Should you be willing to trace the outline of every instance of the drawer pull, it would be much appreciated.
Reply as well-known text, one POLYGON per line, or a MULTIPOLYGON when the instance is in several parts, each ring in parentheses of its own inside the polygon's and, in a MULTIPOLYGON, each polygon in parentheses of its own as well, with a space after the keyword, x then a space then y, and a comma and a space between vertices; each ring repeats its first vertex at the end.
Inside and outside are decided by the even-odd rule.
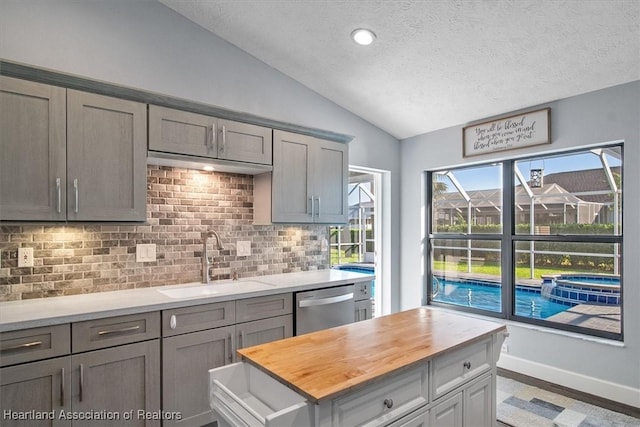
POLYGON ((11 351, 33 347, 42 345, 42 341, 33 341, 35 342, 26 343, 10 347, 4 348, 1 350, 2 352, 7 351, 11 351))
POLYGON ((385 399, 383 403, 386 408, 390 409, 392 408, 394 403, 392 399, 385 399))
POLYGON ((463 364, 464 368, 469 369, 471 369, 471 363, 468 361, 463 364))
POLYGON ((135 331, 141 328, 140 327, 139 324, 135 326, 129 327, 115 330, 111 330, 99 331, 98 334, 100 336, 114 334, 118 334, 135 331))
POLYGON ((171 315, 170 320, 170 328, 173 330, 175 330, 177 326, 177 319, 175 315, 171 315))

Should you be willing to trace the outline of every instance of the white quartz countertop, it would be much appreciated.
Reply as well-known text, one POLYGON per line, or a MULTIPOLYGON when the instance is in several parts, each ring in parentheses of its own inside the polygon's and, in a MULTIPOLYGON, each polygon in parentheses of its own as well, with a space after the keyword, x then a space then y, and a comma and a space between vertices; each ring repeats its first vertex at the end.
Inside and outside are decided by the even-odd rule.
POLYGON ((334 269, 322 270, 253 277, 234 281, 229 280, 213 282, 209 285, 198 283, 135 289, 36 299, 0 302, 0 332, 80 321, 173 308, 290 292, 295 292, 360 282, 374 279, 373 275, 334 269))

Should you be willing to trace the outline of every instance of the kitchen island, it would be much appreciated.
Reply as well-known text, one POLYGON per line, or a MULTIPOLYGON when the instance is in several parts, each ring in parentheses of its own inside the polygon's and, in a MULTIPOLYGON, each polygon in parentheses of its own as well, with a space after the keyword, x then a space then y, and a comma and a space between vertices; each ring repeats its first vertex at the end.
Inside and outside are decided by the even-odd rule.
POLYGON ((496 364, 502 343, 507 333, 505 324, 425 307, 420 308, 239 350, 244 362, 211 370, 210 401, 213 409, 230 424, 312 426, 391 425, 395 426, 424 425, 490 426, 495 424, 495 405, 496 364))

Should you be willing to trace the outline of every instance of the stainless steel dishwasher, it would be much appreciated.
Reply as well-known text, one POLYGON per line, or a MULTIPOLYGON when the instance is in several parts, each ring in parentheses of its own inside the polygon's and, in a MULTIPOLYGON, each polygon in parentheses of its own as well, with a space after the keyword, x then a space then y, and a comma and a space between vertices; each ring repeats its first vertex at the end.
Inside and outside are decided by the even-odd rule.
POLYGON ((355 310, 354 285, 346 285, 335 287, 315 290, 296 293, 296 329, 295 334, 299 335, 346 324, 355 322, 355 310))

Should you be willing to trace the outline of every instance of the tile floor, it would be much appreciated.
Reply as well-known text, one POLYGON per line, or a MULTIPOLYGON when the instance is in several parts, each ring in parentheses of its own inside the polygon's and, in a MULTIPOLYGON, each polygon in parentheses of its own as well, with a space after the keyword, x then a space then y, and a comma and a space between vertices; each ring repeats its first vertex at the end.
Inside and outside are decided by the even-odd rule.
POLYGON ((621 427, 640 427, 640 419, 597 406, 556 393, 522 383, 509 378, 498 376, 497 385, 497 417, 504 425, 516 427, 621 427))

